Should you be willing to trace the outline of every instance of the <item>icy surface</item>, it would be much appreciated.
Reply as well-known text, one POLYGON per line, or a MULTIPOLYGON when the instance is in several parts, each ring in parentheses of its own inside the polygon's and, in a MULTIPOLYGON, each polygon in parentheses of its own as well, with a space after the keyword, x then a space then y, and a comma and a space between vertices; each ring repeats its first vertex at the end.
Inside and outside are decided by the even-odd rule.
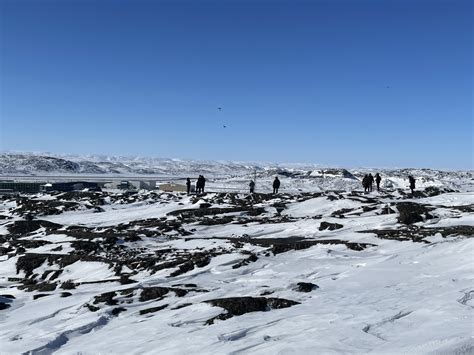
MULTIPOLYGON (((211 193, 201 196, 143 191, 130 195, 124 192, 81 193, 71 196, 51 194, 5 198, 0 204, 0 306, 0 353, 81 354, 111 353, 188 354, 205 353, 292 354, 315 353, 434 354, 472 354, 474 350, 474 227, 473 212, 474 194, 470 192, 444 192, 441 184, 440 194, 433 196, 421 189, 422 196, 412 196, 405 190, 387 190, 371 193, 332 191, 316 188, 310 193, 255 194, 211 193), (248 297, 281 298, 299 303, 290 307, 248 312, 225 319, 226 310, 205 301, 229 297, 248 297), (425 208, 418 222, 408 225, 399 222, 399 202, 409 202, 425 208), (27 203, 69 202, 69 210, 51 214, 51 210, 32 206, 28 212, 21 208, 27 203), (298 292, 298 282, 318 285, 309 292, 298 292), (155 286, 164 294, 143 296, 155 286), (98 213, 93 208, 99 204, 103 211, 98 213), (28 223, 27 213, 35 215, 28 223)), ((299 181, 288 178, 289 190, 296 191, 299 181)))

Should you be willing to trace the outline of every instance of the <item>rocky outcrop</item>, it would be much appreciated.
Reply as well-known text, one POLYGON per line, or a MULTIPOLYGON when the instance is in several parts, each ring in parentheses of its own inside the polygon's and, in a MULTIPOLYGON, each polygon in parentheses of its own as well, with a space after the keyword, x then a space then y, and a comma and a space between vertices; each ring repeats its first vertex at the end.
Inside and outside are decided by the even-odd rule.
POLYGON ((415 223, 425 221, 423 220, 434 218, 430 213, 429 215, 429 210, 424 206, 420 204, 411 202, 401 202, 396 204, 399 214, 398 222, 404 224, 409 225, 415 223))
POLYGON ((209 300, 205 302, 217 307, 225 308, 226 312, 208 320, 205 324, 213 324, 216 319, 224 320, 232 317, 241 315, 252 312, 265 312, 274 309, 287 308, 299 304, 299 302, 285 299, 276 298, 254 297, 231 297, 229 298, 224 298, 209 300))

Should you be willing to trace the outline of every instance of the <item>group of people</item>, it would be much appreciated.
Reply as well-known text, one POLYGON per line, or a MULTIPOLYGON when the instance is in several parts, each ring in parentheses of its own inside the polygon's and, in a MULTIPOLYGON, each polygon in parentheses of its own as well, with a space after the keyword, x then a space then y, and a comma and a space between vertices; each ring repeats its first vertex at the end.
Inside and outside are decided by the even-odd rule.
MULTIPOLYGON (((204 193, 205 186, 206 180, 203 175, 199 175, 199 176, 196 182, 196 193, 204 193)), ((186 182, 187 194, 189 195, 191 192, 191 188, 192 184, 190 178, 187 178, 186 182)))
MULTIPOLYGON (((280 181, 278 177, 275 177, 274 181, 273 182, 273 193, 276 194, 277 194, 280 187, 280 181)), ((249 187, 250 193, 254 193, 255 191, 255 183, 252 179, 249 184, 249 187)))
POLYGON ((375 179, 374 176, 370 173, 364 176, 362 180, 362 184, 364 188, 364 192, 371 192, 373 189, 373 185, 374 181, 376 182, 377 190, 378 191, 380 191, 380 187, 381 177, 378 172, 377 174, 376 172, 375 179))
MULTIPOLYGON (((365 193, 373 191, 373 183, 376 182, 377 191, 380 191, 380 184, 382 179, 379 173, 375 173, 375 177, 370 173, 364 176, 362 180, 362 184, 365 193)), ((196 193, 204 193, 204 191, 206 180, 203 175, 199 175, 199 176, 196 182, 196 193)), ((277 194, 280 187, 280 181, 278 177, 275 177, 273 184, 273 193, 277 194)), ((408 176, 411 193, 413 194, 415 187, 415 179, 412 175, 408 176)), ((187 178, 186 184, 188 196, 191 192, 191 186, 192 184, 190 178, 187 178)), ((249 186, 250 193, 255 193, 255 181, 251 180, 249 186)))
MULTIPOLYGON (((364 188, 364 192, 371 192, 373 189, 373 184, 375 180, 375 182, 377 187, 377 191, 380 191, 380 187, 381 177, 379 173, 376 173, 375 177, 370 173, 364 176, 362 180, 362 184, 364 188)), ((413 176, 409 175, 408 177, 410 189, 412 194, 413 194, 415 187, 415 179, 413 176)))

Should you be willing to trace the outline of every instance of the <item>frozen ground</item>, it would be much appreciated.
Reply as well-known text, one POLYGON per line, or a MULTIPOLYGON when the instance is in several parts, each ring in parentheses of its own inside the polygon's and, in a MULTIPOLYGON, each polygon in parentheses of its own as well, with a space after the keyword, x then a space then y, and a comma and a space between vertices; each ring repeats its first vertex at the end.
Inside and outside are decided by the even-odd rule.
POLYGON ((199 196, 150 192, 131 194, 125 192, 77 193, 34 195, 2 199, 0 206, 0 353, 81 354, 111 353, 188 354, 202 353, 217 354, 373 353, 378 354, 474 354, 474 194, 470 192, 448 192, 444 188, 417 192, 416 197, 396 189, 367 194, 344 191, 298 192, 297 180, 288 193, 278 195, 215 193, 199 196))

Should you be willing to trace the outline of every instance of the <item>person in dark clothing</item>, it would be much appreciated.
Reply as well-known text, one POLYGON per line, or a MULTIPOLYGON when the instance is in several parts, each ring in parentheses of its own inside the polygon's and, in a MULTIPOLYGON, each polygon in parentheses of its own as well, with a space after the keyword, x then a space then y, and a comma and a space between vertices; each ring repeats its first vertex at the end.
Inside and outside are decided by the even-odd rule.
POLYGON ((255 182, 253 180, 251 181, 250 181, 249 185, 250 193, 254 193, 255 186, 255 182))
POLYGON ((186 182, 187 194, 188 195, 190 195, 191 189, 191 182, 190 178, 187 178, 186 182))
POLYGON ((363 177, 362 181, 362 185, 364 188, 364 193, 367 193, 369 189, 369 177, 367 174, 363 177))
POLYGON ((371 173, 369 173, 368 178, 369 192, 372 192, 373 188, 374 177, 373 177, 371 173))
POLYGON ((276 194, 278 193, 278 190, 280 186, 280 181, 277 176, 276 178, 275 176, 275 179, 273 183, 273 193, 276 194))
POLYGON ((412 195, 414 193, 415 185, 415 181, 416 181, 414 177, 410 175, 409 177, 408 175, 408 177, 409 182, 411 191, 412 195))
POLYGON ((202 192, 202 176, 200 175, 197 180, 196 183, 196 193, 198 194, 202 192))
POLYGON ((204 176, 201 175, 201 192, 204 193, 205 186, 206 180, 204 177, 204 176))
POLYGON ((380 187, 381 177, 378 172, 377 174, 376 172, 375 180, 377 187, 377 191, 380 191, 380 187))

